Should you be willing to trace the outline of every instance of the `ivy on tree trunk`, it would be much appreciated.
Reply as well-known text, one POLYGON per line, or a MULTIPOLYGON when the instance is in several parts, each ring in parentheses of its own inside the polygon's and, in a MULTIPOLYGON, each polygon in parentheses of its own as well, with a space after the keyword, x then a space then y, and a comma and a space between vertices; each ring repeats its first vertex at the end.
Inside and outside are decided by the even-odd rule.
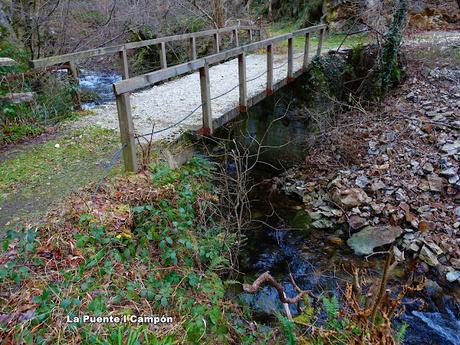
POLYGON ((380 63, 380 86, 381 94, 384 94, 394 80, 398 80, 400 76, 400 72, 398 66, 398 56, 402 40, 404 28, 405 28, 408 8, 408 0, 398 0, 395 5, 395 9, 392 22, 389 30, 385 36, 385 42, 382 48, 380 63))

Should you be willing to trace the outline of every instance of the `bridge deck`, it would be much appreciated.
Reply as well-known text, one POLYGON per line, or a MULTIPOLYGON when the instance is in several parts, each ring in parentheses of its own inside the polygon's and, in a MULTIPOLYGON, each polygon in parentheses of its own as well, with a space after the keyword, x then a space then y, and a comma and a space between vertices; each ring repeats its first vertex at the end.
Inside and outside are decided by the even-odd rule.
MULTIPOLYGON (((155 125, 155 131, 171 126, 182 119, 194 109, 201 104, 199 72, 195 72, 175 80, 169 81, 142 91, 134 93, 131 97, 133 121, 136 134, 151 133, 153 122, 155 125)), ((212 100, 212 105, 213 118, 216 119, 238 106, 239 99, 238 78, 238 59, 234 59, 210 68, 211 97, 215 97, 227 93, 221 97, 212 100), (226 92, 233 88, 231 92, 226 92)), ((252 97, 265 90, 266 86, 266 54, 253 54, 246 57, 248 88, 248 98, 252 97)), ((104 128, 114 129, 118 131, 119 127, 116 104, 112 102, 101 106, 95 109, 95 115, 87 117, 81 121, 84 125, 91 124, 98 125, 104 128)), ((201 108, 179 125, 155 135, 155 139, 174 139, 187 130, 196 130, 202 126, 202 113, 201 108)), ((274 84, 286 78, 287 72, 286 55, 274 55, 274 84)), ((294 71, 301 70, 303 56, 302 52, 294 52, 294 71)), ((311 58, 315 55, 311 53, 311 58)))

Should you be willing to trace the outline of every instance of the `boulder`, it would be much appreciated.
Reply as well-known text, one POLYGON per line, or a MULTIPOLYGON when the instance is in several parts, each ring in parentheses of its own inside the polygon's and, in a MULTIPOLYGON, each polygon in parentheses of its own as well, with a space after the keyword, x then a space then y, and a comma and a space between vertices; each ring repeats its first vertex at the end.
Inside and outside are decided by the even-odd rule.
POLYGON ((332 200, 343 207, 347 208, 351 208, 362 205, 362 204, 366 204, 371 202, 371 198, 368 197, 364 190, 358 188, 354 188, 346 189, 341 191, 336 188, 332 192, 332 200))
POLYGON ((452 271, 454 272, 449 272, 446 274, 446 278, 449 282, 453 282, 459 280, 460 278, 460 271, 452 271))
POLYGON ((354 251, 358 255, 368 255, 373 253, 374 248, 393 243, 399 236, 403 234, 403 229, 397 226, 385 225, 379 226, 368 226, 356 233, 348 239, 347 243, 354 251))
POLYGON ((353 215, 349 217, 348 222, 349 226, 353 229, 355 230, 360 228, 368 224, 367 219, 361 217, 357 215, 353 215))
POLYGON ((453 155, 460 152, 460 140, 458 140, 453 143, 443 145, 441 149, 449 155, 453 155))
POLYGON ((427 176, 427 178, 430 190, 434 192, 441 192, 443 191, 444 183, 444 179, 435 174, 431 174, 427 176))
POLYGON ((423 246, 421 250, 419 255, 420 259, 424 261, 428 265, 433 267, 439 265, 439 262, 437 258, 437 255, 430 250, 427 246, 423 246))

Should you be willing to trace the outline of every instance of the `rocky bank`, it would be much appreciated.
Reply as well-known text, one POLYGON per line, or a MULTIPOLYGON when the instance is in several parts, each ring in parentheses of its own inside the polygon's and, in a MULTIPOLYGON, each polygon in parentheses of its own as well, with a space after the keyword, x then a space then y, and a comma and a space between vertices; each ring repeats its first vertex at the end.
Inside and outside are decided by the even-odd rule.
POLYGON ((420 260, 419 269, 434 276, 444 286, 460 285, 460 174, 459 168, 460 152, 460 40, 440 44, 407 46, 404 50, 408 78, 381 104, 376 104, 369 110, 357 104, 340 115, 334 128, 323 136, 310 149, 309 157, 304 164, 290 169, 275 181, 279 188, 302 199, 314 228, 329 229, 331 242, 345 241, 359 255, 372 255, 389 249, 391 243, 397 258, 401 261, 417 256, 420 260))

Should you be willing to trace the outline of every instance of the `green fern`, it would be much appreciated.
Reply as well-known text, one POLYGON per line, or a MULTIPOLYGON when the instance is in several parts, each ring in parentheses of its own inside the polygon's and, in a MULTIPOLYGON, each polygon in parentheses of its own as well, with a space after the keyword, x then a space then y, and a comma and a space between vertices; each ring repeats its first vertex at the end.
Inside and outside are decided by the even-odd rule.
POLYGON ((286 339, 286 345, 295 345, 297 344, 297 340, 294 331, 294 326, 295 326, 293 322, 287 318, 281 315, 277 315, 278 319, 280 322, 281 326, 281 330, 283 334, 286 339))
POLYGON ((329 319, 335 319, 340 307, 340 305, 336 296, 335 295, 328 299, 327 297, 323 297, 323 304, 326 312, 329 319))
POLYGON ((396 342, 399 344, 403 343, 406 333, 408 326, 409 325, 405 322, 403 322, 403 323, 399 329, 395 337, 396 342))

